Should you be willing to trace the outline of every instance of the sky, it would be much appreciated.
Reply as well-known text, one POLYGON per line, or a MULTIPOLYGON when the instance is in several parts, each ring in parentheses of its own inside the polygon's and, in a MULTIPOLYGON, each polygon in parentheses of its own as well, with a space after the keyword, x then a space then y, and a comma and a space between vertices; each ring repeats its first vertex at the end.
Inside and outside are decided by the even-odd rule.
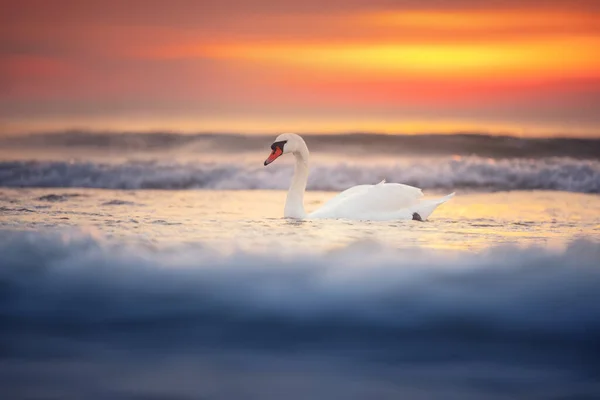
POLYGON ((511 134, 519 136, 600 136, 600 1, 570 0, 493 1, 467 0, 281 0, 277 1, 119 0, 0 0, 0 133, 81 128, 104 130, 150 130, 165 129, 184 132, 218 131, 235 132, 322 132, 447 133, 466 131, 511 134))

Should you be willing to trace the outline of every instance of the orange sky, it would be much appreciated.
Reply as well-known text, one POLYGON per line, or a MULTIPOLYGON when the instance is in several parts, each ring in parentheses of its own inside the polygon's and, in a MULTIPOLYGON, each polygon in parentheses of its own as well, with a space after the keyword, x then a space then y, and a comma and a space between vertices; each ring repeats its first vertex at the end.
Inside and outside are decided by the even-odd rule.
POLYGON ((478 131, 533 135, 600 136, 600 2, 555 0, 515 1, 442 0, 429 2, 415 0, 245 1, 68 0, 3 2, 0 17, 0 132, 88 127, 95 129, 168 129, 181 131, 304 132, 376 131, 394 133, 478 131))

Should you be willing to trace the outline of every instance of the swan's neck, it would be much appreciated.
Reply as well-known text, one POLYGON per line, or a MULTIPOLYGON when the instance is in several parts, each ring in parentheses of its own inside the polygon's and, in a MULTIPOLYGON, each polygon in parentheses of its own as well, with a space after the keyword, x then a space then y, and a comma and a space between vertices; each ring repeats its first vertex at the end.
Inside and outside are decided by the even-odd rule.
POLYGON ((289 218, 302 218, 307 217, 304 208, 304 194, 306 187, 308 176, 308 150, 307 148, 293 154, 296 160, 294 174, 287 196, 284 212, 284 217, 289 218))

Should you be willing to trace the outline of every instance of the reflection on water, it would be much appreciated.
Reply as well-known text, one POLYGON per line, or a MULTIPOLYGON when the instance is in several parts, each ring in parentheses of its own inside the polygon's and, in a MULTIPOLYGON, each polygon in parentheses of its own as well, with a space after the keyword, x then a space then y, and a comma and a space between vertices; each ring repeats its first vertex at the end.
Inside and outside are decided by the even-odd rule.
MULTIPOLYGON (((0 195, 0 227, 37 230, 46 228, 89 227, 107 235, 125 240, 150 242, 156 245, 183 242, 202 242, 215 245, 260 250, 273 245, 320 250, 335 248, 362 239, 374 240, 398 248, 417 246, 428 248, 463 249, 479 249, 498 244, 556 244, 579 237, 600 241, 600 198, 596 195, 555 192, 458 193, 456 197, 436 210, 428 222, 404 221, 293 220, 282 218, 285 192, 281 191, 128 191, 81 189, 3 189, 0 195)), ((306 195, 307 208, 309 212, 332 197, 334 193, 309 191, 306 195)))
POLYGON ((286 225, 291 226, 301 226, 305 225, 310 222, 309 220, 301 219, 288 218, 284 218, 285 220, 286 225))
MULTIPOLYGON (((126 191, 75 189, 0 189, 0 398, 114 399, 308 399, 335 398, 370 399, 499 399, 598 398, 597 376, 600 305, 600 196, 556 192, 462 193, 435 211, 430 221, 291 220, 282 218, 285 191, 126 191), (549 245, 550 249, 530 245, 549 245)), ((331 197, 334 193, 307 192, 308 212, 331 197)))

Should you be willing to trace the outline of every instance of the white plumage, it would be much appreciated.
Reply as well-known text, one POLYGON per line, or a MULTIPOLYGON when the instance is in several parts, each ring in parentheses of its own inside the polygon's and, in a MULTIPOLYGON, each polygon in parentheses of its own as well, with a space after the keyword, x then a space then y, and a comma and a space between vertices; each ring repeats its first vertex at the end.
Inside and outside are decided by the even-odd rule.
POLYGON ((352 187, 342 192, 330 200, 319 209, 309 214, 304 211, 303 197, 308 177, 308 163, 309 151, 304 141, 298 134, 286 133, 277 137, 272 147, 273 152, 265 162, 266 166, 283 154, 292 153, 296 159, 296 164, 292 181, 286 201, 284 216, 294 218, 339 218, 359 220, 387 220, 410 219, 424 220, 428 218, 435 208, 453 197, 454 193, 439 199, 429 200, 422 200, 423 194, 419 188, 397 183, 387 183, 383 181, 375 185, 360 185, 352 187))

